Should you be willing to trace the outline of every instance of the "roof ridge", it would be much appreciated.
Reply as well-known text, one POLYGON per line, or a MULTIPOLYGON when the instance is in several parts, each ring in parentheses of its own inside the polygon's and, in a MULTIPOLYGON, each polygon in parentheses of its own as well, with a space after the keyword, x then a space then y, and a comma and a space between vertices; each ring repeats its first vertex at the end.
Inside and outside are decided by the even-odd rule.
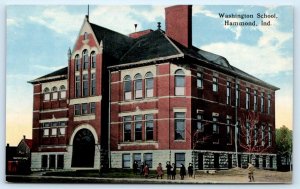
POLYGON ((113 30, 107 28, 102 26, 100 26, 94 23, 90 23, 90 24, 95 26, 98 27, 102 28, 103 29, 107 30, 111 32, 113 32, 124 37, 128 38, 129 39, 133 39, 131 38, 130 37, 126 35, 113 30))
POLYGON ((179 53, 179 54, 184 55, 184 54, 172 41, 165 33, 163 34, 164 36, 172 45, 179 53))

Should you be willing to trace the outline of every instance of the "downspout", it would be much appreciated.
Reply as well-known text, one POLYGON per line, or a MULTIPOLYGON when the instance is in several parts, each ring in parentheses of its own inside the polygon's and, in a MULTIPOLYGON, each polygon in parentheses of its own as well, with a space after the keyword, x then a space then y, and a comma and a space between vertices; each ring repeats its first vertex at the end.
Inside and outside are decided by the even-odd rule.
POLYGON ((170 166, 171 164, 171 155, 170 140, 170 131, 171 125, 170 120, 171 122, 170 115, 170 99, 171 101, 170 94, 171 96, 170 91, 171 91, 170 86, 171 82, 170 84, 171 78, 171 63, 169 63, 169 127, 168 132, 169 130, 168 134, 169 132, 169 156, 170 166))
POLYGON ((237 109, 238 105, 237 96, 238 89, 237 88, 237 77, 235 77, 235 91, 236 91, 235 95, 236 93, 235 97, 236 95, 235 100, 235 145, 236 161, 236 167, 238 167, 238 152, 237 145, 238 129, 238 117, 237 113, 238 115, 237 109))
POLYGON ((109 74, 109 87, 108 85, 109 89, 108 94, 109 101, 108 104, 109 102, 108 111, 108 154, 109 168, 111 168, 111 158, 110 143, 110 135, 111 119, 111 74, 110 70, 108 70, 109 74))

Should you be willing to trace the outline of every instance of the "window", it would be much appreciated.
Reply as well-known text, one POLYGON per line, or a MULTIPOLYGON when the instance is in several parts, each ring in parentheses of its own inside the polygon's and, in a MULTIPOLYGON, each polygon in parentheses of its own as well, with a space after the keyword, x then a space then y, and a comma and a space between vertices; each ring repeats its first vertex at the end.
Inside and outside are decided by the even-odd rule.
POLYGON ((175 74, 175 95, 184 95, 185 87, 185 75, 183 71, 183 70, 180 69, 176 71, 175 74))
POLYGON ((81 89, 80 80, 80 76, 76 76, 75 79, 75 89, 76 87, 75 95, 76 97, 80 97, 81 95, 81 89))
POLYGON ((84 115, 88 114, 88 104, 87 103, 83 103, 82 106, 82 115, 84 115))
POLYGON ((130 154, 123 154, 122 157, 122 167, 125 168, 130 168, 130 154))
POLYGON ((58 131, 59 132, 58 135, 65 135, 65 128, 59 128, 58 131))
POLYGON ((268 129, 268 145, 271 146, 272 146, 272 133, 271 126, 269 126, 268 129))
POLYGON ((254 90, 254 111, 257 112, 258 108, 258 103, 257 90, 254 90))
POLYGON ((51 123, 52 127, 57 127, 58 126, 58 122, 53 122, 51 123))
POLYGON ((96 106, 95 102, 91 102, 93 103, 90 103, 90 112, 91 114, 95 114, 96 106))
POLYGON ((41 156, 41 160, 42 164, 41 162, 41 168, 44 169, 48 168, 48 156, 47 155, 43 155, 41 156))
POLYGON ((185 138, 185 113, 181 112, 176 112, 175 115, 175 140, 184 140, 185 138))
POLYGON ((46 101, 50 100, 50 93, 48 92, 50 92, 49 88, 46 87, 43 92, 44 92, 44 100, 46 101))
POLYGON ((96 75, 97 74, 93 73, 91 75, 91 93, 92 97, 94 95, 96 95, 96 75))
POLYGON ((261 113, 264 113, 264 93, 261 93, 261 113))
POLYGON ((236 106, 239 107, 240 105, 240 85, 238 84, 236 84, 236 106))
POLYGON ((219 126, 217 122, 218 122, 218 118, 217 117, 213 117, 213 133, 214 137, 213 135, 213 141, 214 143, 218 143, 219 141, 218 134, 219 136, 219 126))
POLYGON ((226 131, 227 137, 227 144, 232 144, 232 129, 230 121, 232 120, 228 119, 226 121, 227 127, 226 125, 227 129, 227 133, 226 131))
POLYGON ((50 127, 50 123, 48 122, 47 122, 43 124, 43 127, 50 127))
POLYGON ((202 115, 198 114, 197 117, 197 130, 200 132, 204 132, 204 125, 202 123, 202 115))
POLYGON ((255 125, 254 130, 254 144, 256 147, 258 140, 258 136, 257 136, 258 134, 258 130, 257 125, 255 125))
POLYGON ((152 168, 152 153, 145 153, 144 156, 144 160, 145 164, 147 164, 149 168, 152 168))
POLYGON ((153 97, 153 74, 151 72, 147 72, 149 73, 146 73, 145 78, 145 83, 146 93, 146 97, 153 97))
POLYGON ((227 105, 231 105, 231 82, 227 81, 227 85, 226 96, 226 103, 227 105))
POLYGON ((51 136, 57 136, 57 128, 52 128, 51 131, 51 136))
POLYGON ((75 104, 75 109, 74 114, 77 115, 81 115, 81 105, 79 104, 75 104))
POLYGON ((58 96, 57 87, 53 87, 52 90, 52 100, 57 100, 58 98, 58 96))
POLYGON ((83 97, 87 97, 89 95, 88 92, 88 74, 84 74, 83 77, 83 82, 82 80, 83 85, 82 83, 83 87, 83 97))
POLYGON ((93 51, 91 54, 91 68, 96 68, 96 53, 93 51))
POLYGON ((249 110, 250 108, 250 88, 246 88, 246 109, 249 110))
POLYGON ((250 143, 250 123, 248 122, 246 122, 246 144, 249 145, 250 143))
POLYGON ((127 116, 125 117, 124 118, 124 141, 131 141, 131 116, 127 116))
POLYGON ((153 126, 154 128, 153 121, 153 115, 151 114, 147 114, 146 116, 145 114, 146 124, 145 122, 146 128, 146 140, 153 140, 153 126))
POLYGON ((181 164, 185 165, 185 153, 175 153, 175 165, 177 168, 182 166, 181 165, 181 164))
POLYGON ((269 115, 270 113, 271 115, 271 96, 272 95, 268 94, 268 111, 267 109, 269 115))
POLYGON ((57 155, 57 169, 63 169, 64 167, 64 155, 57 155))
POLYGON ((138 99, 136 98, 141 98, 143 97, 142 86, 142 78, 141 74, 136 74, 134 78, 135 80, 134 79, 135 94, 135 98, 138 99))
POLYGON ((213 134, 219 134, 219 125, 217 124, 218 118, 217 117, 213 117, 213 134))
POLYGON ((88 68, 89 64, 88 51, 86 50, 84 50, 82 55, 83 61, 83 70, 89 69, 88 68))
POLYGON ((219 78, 213 77, 213 83, 212 88, 214 92, 218 92, 218 79, 219 78))
POLYGON ((142 140, 142 116, 140 115, 136 115, 138 116, 134 116, 135 120, 135 140, 142 140))
POLYGON ((63 121, 59 122, 59 125, 62 126, 66 126, 67 124, 67 122, 66 121, 63 121))
POLYGON ((80 71, 80 59, 78 53, 75 57, 75 69, 76 71, 80 71))
POLYGON ((131 100, 132 96, 131 91, 131 79, 129 75, 128 75, 124 77, 124 99, 127 100, 131 100))
POLYGON ((66 97, 66 89, 64 85, 61 85, 60 88, 60 99, 65 99, 66 97))
POLYGON ((203 77, 202 73, 198 72, 197 75, 197 88, 201 88, 202 90, 203 86, 203 77))
POLYGON ((87 40, 88 38, 88 33, 86 31, 84 34, 84 40, 87 40))
POLYGON ((43 136, 49 136, 49 129, 43 129, 43 136))
POLYGON ((264 146, 265 144, 265 129, 264 125, 261 125, 261 138, 262 136, 261 141, 261 145, 264 146))
POLYGON ((141 164, 141 153, 134 153, 133 156, 133 161, 136 161, 139 167, 141 164))

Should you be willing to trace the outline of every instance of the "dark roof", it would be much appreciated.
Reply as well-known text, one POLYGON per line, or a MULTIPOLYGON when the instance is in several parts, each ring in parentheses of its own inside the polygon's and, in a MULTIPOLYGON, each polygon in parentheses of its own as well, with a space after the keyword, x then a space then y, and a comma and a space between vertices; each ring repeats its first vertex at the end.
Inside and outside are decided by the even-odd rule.
POLYGON ((52 80, 62 79, 66 79, 67 77, 68 71, 68 67, 65 67, 60 69, 45 75, 33 80, 27 82, 34 84, 40 82, 52 80))
POLYGON ((34 140, 30 139, 24 139, 24 141, 31 150, 32 148, 32 141, 34 140))
MULTIPOLYGON (((263 85, 275 90, 280 89, 263 81, 235 67, 230 65, 227 59, 219 55, 199 49, 200 48, 192 47, 188 48, 173 40, 165 35, 164 31, 160 30, 156 30, 138 38, 134 39, 119 33, 97 25, 90 23, 99 44, 103 42, 103 52, 110 60, 107 66, 119 66, 131 64, 138 64, 146 62, 148 63, 159 60, 164 60, 183 56, 192 58, 198 60, 197 63, 203 66, 209 66, 216 67, 222 71, 228 72, 232 75, 258 84, 263 85)), ((66 67, 29 82, 30 83, 35 83, 48 80, 51 78, 62 79, 67 78, 68 68, 66 67)))
POLYGON ((124 54, 130 47, 134 44, 135 40, 125 35, 119 33, 100 26, 90 23, 91 26, 99 43, 102 41, 103 43, 103 52, 115 61, 110 62, 112 63, 117 63, 124 54))
POLYGON ((156 30, 138 38, 134 45, 128 50, 120 60, 120 64, 135 62, 136 62, 153 59, 164 57, 170 57, 168 56, 178 55, 182 54, 176 47, 165 35, 162 30, 156 30))

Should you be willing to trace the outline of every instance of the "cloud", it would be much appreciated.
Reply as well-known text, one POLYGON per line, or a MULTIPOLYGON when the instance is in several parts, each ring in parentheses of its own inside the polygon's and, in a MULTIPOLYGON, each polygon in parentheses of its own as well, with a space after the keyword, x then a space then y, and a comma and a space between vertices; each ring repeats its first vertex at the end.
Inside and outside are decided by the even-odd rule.
POLYGON ((143 28, 142 20, 149 22, 159 21, 157 20, 161 17, 165 18, 164 17, 164 7, 158 6, 152 6, 148 9, 137 9, 136 7, 128 6, 109 6, 103 7, 104 6, 99 6, 92 10, 90 16, 90 20, 94 23, 111 29, 119 32, 126 35, 130 33, 134 32, 134 24, 137 24, 137 30, 147 29, 149 28, 143 28))
POLYGON ((78 31, 78 29, 82 23, 83 17, 82 15, 68 13, 64 6, 59 6, 61 7, 54 6, 56 7, 49 7, 45 8, 41 14, 36 16, 29 16, 29 20, 44 26, 60 34, 70 35, 70 32, 78 31))
POLYGON ((21 27, 21 21, 19 19, 13 18, 7 18, 6 23, 7 21, 7 26, 12 26, 21 27))
POLYGON ((34 69, 37 69, 49 71, 54 71, 62 68, 66 66, 51 66, 37 65, 33 65, 34 69))
POLYGON ((209 10, 205 9, 204 6, 193 6, 193 10, 191 11, 193 11, 193 15, 200 14, 202 14, 208 17, 215 18, 219 18, 219 17, 218 15, 214 13, 209 10))

